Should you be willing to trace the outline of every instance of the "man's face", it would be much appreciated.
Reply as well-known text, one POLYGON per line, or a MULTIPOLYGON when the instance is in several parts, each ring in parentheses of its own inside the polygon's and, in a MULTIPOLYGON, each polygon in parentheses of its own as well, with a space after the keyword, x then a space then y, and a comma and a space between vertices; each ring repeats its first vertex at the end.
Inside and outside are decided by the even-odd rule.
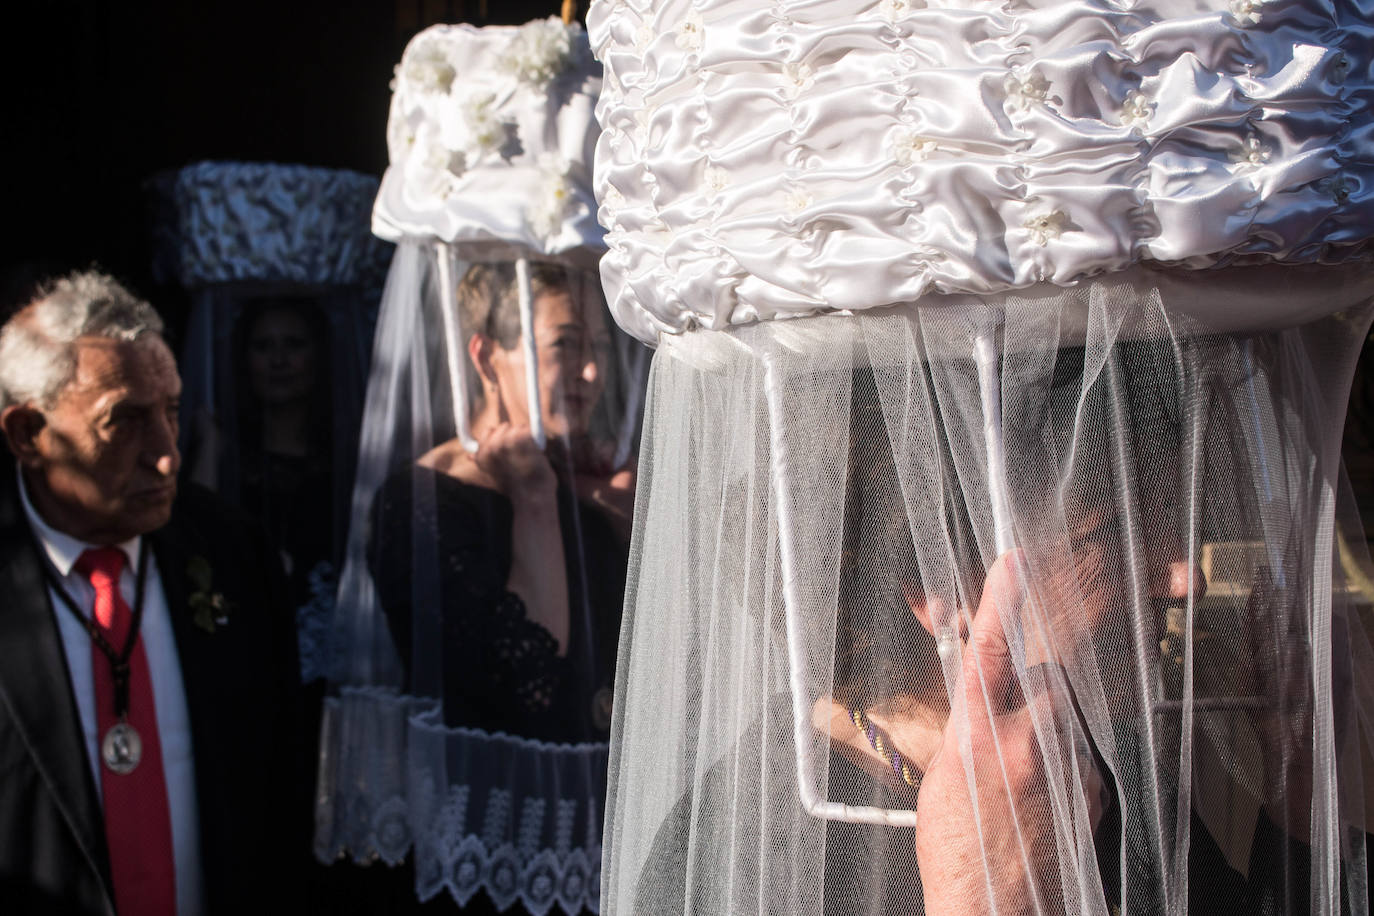
POLYGON ((37 509, 53 527, 92 543, 117 543, 162 527, 170 517, 180 459, 176 444, 181 384, 171 352, 159 337, 146 337, 131 343, 99 338, 80 338, 75 346, 76 366, 74 375, 51 410, 42 411, 44 424, 33 441, 33 451, 22 460, 37 509))

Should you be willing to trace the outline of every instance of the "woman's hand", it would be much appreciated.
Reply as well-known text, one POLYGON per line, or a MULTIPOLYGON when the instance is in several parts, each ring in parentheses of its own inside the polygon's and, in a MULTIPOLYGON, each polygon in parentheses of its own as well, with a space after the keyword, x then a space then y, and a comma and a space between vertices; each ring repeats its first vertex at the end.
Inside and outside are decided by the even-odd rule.
POLYGON ((567 449, 563 462, 554 461, 567 467, 571 485, 577 499, 600 510, 623 540, 628 541, 632 524, 637 473, 633 458, 617 469, 614 464, 616 450, 613 443, 596 443, 585 437, 573 442, 567 449))
POLYGON ((480 438, 478 450, 474 457, 478 469, 493 480, 501 491, 516 504, 533 499, 546 501, 552 499, 556 490, 557 480, 552 467, 544 453, 533 440, 528 426, 502 422, 493 426, 480 438))
MULTIPOLYGON (((1021 618, 1026 593, 1021 555, 1014 550, 1000 558, 990 571, 963 656, 954 707, 938 749, 925 772, 917 799, 916 850, 928 916, 966 916, 985 913, 1017 914, 1038 912, 1038 904, 1062 894, 1055 814, 1050 805, 1052 780, 1064 777, 1048 771, 1035 724, 1077 723, 1073 709, 1056 708, 1066 703, 1062 684, 1027 700, 1018 681, 1006 633, 1021 618)), ((1091 830, 1101 813, 1096 803, 1102 783, 1089 754, 1075 753, 1072 738, 1064 737, 1058 755, 1069 779, 1059 791, 1082 814, 1074 800, 1081 797, 1087 802, 1086 818, 1060 818, 1059 829, 1068 833, 1071 850, 1091 843, 1091 830), (1074 836, 1074 822, 1086 823, 1081 836, 1074 836)))
POLYGON ((561 656, 568 651, 570 627, 566 572, 557 500, 557 478, 545 452, 533 441, 528 426, 501 421, 481 436, 474 460, 479 470, 494 481, 498 488, 512 503, 511 566, 506 588, 523 601, 529 619, 547 629, 557 644, 557 654, 561 656))

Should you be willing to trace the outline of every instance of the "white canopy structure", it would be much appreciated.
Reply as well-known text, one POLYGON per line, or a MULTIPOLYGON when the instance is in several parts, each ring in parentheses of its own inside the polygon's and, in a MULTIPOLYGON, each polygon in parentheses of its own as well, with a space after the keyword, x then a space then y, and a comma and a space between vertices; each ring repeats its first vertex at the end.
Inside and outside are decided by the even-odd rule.
POLYGON ((1369 327, 1374 286, 1374 111, 1369 4, 1273 2, 1036 3, 620 0, 593 5, 588 30, 605 69, 595 176, 608 249, 601 276, 622 327, 655 345, 614 709, 603 906, 608 913, 1351 913, 1369 911, 1365 838, 1374 810, 1374 663, 1369 596, 1352 587, 1336 546, 1360 541, 1339 495, 1339 439, 1351 371, 1369 327))
POLYGON ((315 852, 320 859, 413 861, 418 900, 447 893, 469 912, 595 912, 599 904, 601 840, 613 676, 634 480, 633 454, 648 351, 612 324, 594 271, 604 247, 589 184, 600 73, 581 29, 552 19, 514 27, 435 26, 414 37, 397 68, 388 133, 391 160, 373 211, 374 232, 399 244, 379 318, 338 613, 339 659, 323 727, 315 852))

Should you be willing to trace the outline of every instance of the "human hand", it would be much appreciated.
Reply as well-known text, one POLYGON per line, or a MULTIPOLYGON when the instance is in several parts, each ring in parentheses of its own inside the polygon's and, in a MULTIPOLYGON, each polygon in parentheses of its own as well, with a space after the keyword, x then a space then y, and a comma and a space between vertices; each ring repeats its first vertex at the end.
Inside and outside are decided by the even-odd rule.
POLYGON ((1077 865, 1059 860, 1057 838, 1075 850, 1092 841, 1091 832, 1100 817, 1101 778, 1085 748, 1074 748, 1087 740, 1061 684, 1027 699, 1020 687, 1006 633, 1021 620, 1027 599, 1023 561, 1017 550, 1000 557, 989 573, 963 656, 951 715, 936 753, 926 768, 917 799, 916 850, 928 916, 966 916, 985 913, 1014 914, 1038 912, 1046 896, 1060 893, 1060 869, 1077 865), (1072 817, 1056 819, 1051 792, 1070 802, 1072 817), (1058 736, 1057 747, 1043 748, 1039 735, 1047 733, 1058 736), (1063 762, 1050 773, 1046 758, 1063 762))
POLYGON ((597 507, 611 523, 621 537, 627 540, 632 524, 637 471, 633 457, 618 469, 614 464, 615 444, 607 442, 596 443, 586 437, 569 444, 565 457, 572 487, 579 501, 597 507))
POLYGON ((494 480, 501 491, 514 502, 518 503, 526 500, 551 498, 556 490, 557 479, 546 456, 533 439, 528 425, 501 422, 490 428, 480 439, 474 461, 482 472, 494 480))

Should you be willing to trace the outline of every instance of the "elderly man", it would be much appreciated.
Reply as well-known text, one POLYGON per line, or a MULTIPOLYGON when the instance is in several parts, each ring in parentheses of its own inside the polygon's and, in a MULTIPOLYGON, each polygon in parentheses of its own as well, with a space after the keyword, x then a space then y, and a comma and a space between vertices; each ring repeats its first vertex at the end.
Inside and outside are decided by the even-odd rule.
POLYGON ((0 470, 0 912, 190 914, 256 910, 277 897, 281 871, 303 858, 306 813, 297 754, 294 633, 275 559, 246 524, 201 491, 178 493, 177 413, 181 382, 156 312, 110 277, 89 271, 59 279, 0 328, 0 424, 16 463, 0 470))

